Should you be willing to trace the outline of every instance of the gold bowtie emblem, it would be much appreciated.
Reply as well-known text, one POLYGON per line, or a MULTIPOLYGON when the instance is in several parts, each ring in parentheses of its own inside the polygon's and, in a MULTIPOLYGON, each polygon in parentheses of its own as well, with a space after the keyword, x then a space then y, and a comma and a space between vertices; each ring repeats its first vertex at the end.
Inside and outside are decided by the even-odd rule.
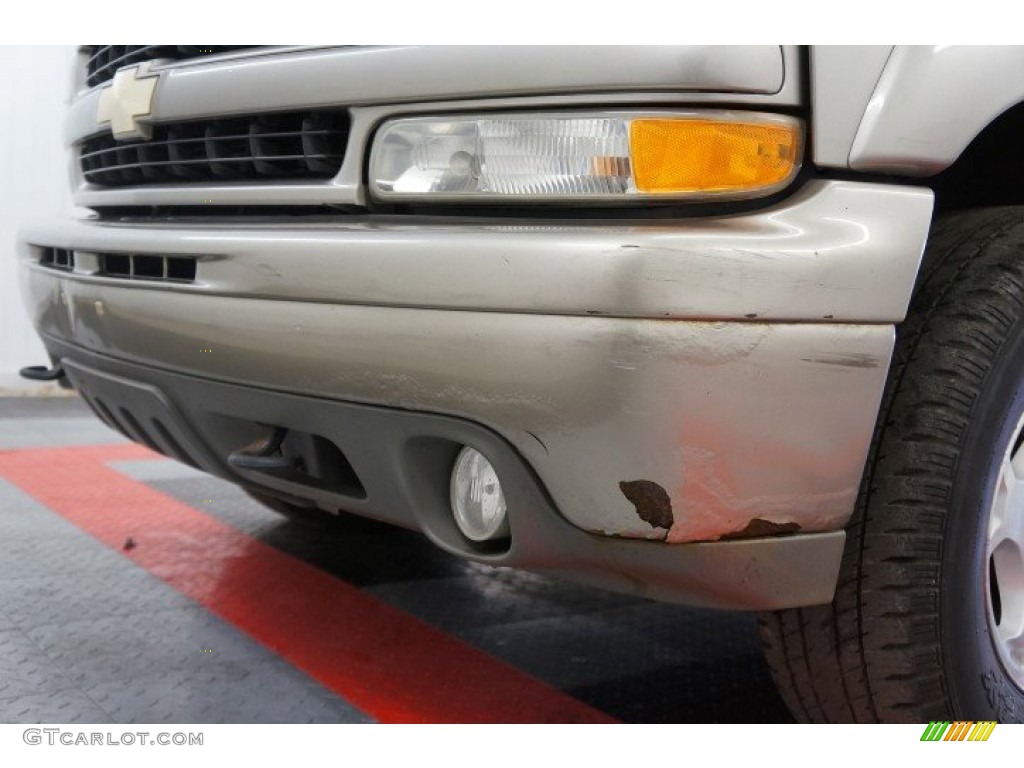
POLYGON ((139 138, 149 138, 149 126, 138 119, 148 117, 152 111, 152 101, 160 75, 147 75, 142 66, 119 69, 108 87, 104 88, 100 95, 97 110, 97 122, 109 122, 113 136, 118 139, 139 138))

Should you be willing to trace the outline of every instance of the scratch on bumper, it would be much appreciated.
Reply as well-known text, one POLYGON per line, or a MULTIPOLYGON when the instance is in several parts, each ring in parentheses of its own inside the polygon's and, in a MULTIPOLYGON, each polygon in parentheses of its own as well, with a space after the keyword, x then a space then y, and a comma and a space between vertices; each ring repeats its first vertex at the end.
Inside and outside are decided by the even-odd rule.
POLYGON ((929 191, 845 182, 812 184, 779 207, 740 216, 636 226, 556 226, 542 228, 456 223, 353 221, 300 225, 266 221, 246 232, 230 222, 137 225, 62 223, 31 229, 26 242, 97 251, 201 254, 197 285, 178 288, 126 285, 89 274, 56 274, 31 263, 31 249, 22 244, 24 294, 43 337, 142 365, 270 390, 458 416, 489 427, 510 442, 531 465, 563 516, 578 528, 606 535, 682 542, 711 541, 746 530, 756 519, 809 532, 839 529, 851 515, 899 320, 905 310, 930 218, 929 191))

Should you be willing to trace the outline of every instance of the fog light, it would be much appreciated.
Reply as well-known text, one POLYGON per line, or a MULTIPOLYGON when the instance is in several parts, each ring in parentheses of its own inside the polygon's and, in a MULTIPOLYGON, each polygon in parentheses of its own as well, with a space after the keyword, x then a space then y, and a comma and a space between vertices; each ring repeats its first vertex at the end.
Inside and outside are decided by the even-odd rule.
POLYGON ((370 162, 370 181, 373 194, 384 201, 491 202, 603 202, 662 199, 699 200, 741 199, 771 194, 793 181, 800 167, 804 129, 799 119, 782 115, 704 110, 695 112, 518 114, 404 118, 386 122, 375 139, 370 162))
POLYGON ((452 472, 450 484, 450 499, 455 520, 462 534, 472 541, 480 542, 507 537, 509 532, 504 495, 495 469, 483 454, 470 447, 464 447, 458 455, 452 472))

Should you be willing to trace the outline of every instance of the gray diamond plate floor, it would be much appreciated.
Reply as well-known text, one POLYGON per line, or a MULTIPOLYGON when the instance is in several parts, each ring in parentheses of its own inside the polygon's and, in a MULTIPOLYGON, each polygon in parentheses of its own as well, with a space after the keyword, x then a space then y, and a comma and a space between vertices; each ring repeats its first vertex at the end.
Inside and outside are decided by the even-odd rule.
MULTIPOLYGON (((525 573, 470 564, 439 551, 420 535, 361 520, 343 532, 315 530, 287 521, 256 503, 235 487, 168 459, 113 461, 115 470, 224 523, 506 663, 609 717, 628 722, 790 722, 760 654, 755 618, 750 615, 679 607, 615 595, 525 573)), ((0 479, 0 722, 180 723, 265 722, 367 723, 374 719, 231 623, 215 615, 133 561, 105 545, 6 480, 0 479), (204 648, 217 648, 216 655, 203 656, 204 648)), ((49 446, 113 444, 125 441, 98 421, 77 398, 0 398, 0 453, 49 446)), ((61 483, 60 468, 53 468, 52 483, 61 483)))

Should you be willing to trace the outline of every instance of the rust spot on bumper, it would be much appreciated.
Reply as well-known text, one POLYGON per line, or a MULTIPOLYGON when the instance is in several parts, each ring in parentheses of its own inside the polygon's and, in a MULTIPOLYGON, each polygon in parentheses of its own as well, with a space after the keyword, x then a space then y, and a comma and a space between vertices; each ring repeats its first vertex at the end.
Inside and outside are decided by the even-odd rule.
POLYGON ((718 540, 734 540, 788 535, 800 531, 800 525, 794 522, 778 523, 759 518, 753 518, 743 529, 721 535, 718 540))
POLYGON ((619 486, 626 499, 635 506, 637 515, 645 522, 656 528, 670 529, 674 522, 670 498, 664 488, 658 484, 648 480, 620 481, 619 486))

